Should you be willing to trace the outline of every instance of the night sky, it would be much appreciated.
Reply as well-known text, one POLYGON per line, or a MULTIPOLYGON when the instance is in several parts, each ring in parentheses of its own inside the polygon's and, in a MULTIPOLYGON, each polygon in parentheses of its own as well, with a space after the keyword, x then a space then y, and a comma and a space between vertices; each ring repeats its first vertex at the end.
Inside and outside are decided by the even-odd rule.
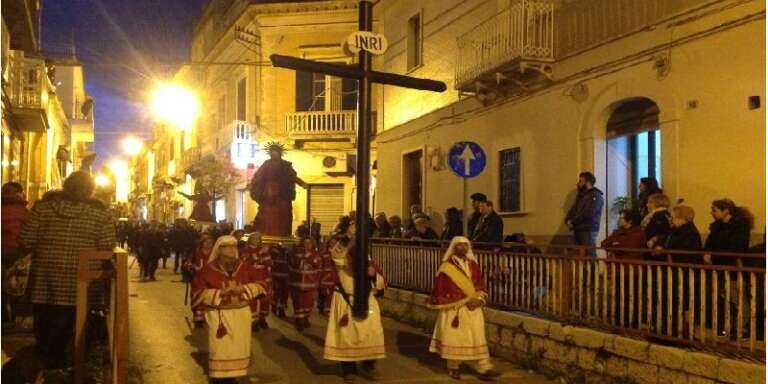
POLYGON ((198 16, 207 0, 44 0, 42 11, 42 52, 56 52, 60 46, 74 42, 77 57, 84 65, 87 92, 95 98, 95 147, 98 154, 97 167, 120 152, 119 139, 132 133, 150 139, 151 131, 151 119, 145 102, 152 84, 151 79, 169 79, 183 61, 188 61, 194 19, 198 16))

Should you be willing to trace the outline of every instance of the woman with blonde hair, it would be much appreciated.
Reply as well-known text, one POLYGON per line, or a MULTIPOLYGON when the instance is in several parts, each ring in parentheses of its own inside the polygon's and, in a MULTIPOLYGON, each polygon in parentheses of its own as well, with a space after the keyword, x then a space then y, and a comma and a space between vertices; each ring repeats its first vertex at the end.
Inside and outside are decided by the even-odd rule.
POLYGON ((644 229, 647 241, 647 246, 653 249, 660 239, 668 234, 670 230, 670 215, 668 209, 671 205, 669 197, 659 193, 648 196, 647 209, 648 212, 642 220, 641 225, 644 229))

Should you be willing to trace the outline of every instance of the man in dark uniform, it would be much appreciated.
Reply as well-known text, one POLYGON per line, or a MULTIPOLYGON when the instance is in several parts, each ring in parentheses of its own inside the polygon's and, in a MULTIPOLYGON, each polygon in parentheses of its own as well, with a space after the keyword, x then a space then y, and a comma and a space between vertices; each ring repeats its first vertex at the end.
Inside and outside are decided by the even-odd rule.
POLYGON ((483 215, 480 211, 480 203, 487 201, 487 196, 481 193, 475 193, 470 196, 472 201, 472 205, 474 210, 469 219, 468 224, 468 238, 473 240, 474 236, 474 232, 477 225, 483 215))

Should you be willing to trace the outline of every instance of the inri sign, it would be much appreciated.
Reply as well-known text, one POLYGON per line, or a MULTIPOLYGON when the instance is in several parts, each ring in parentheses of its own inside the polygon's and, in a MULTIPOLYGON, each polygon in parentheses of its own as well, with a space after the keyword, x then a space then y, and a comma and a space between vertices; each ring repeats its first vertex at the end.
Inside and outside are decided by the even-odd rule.
POLYGON ((388 45, 387 40, 383 34, 376 34, 372 32, 364 31, 356 31, 349 35, 345 41, 346 45, 350 52, 355 54, 360 52, 361 50, 366 51, 374 55, 381 55, 386 52, 388 45))

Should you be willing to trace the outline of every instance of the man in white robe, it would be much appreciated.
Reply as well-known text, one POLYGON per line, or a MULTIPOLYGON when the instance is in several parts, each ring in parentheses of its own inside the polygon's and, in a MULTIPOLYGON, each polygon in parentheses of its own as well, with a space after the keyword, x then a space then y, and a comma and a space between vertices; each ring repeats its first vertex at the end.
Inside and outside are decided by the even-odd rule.
POLYGON ((324 358, 330 360, 341 362, 342 376, 346 382, 351 382, 353 374, 357 372, 356 362, 361 361, 362 365, 363 375, 370 380, 375 380, 374 372, 375 360, 386 358, 385 351, 384 337, 379 305, 376 296, 381 294, 385 287, 384 279, 378 267, 369 261, 368 273, 371 283, 371 293, 369 297, 369 312, 366 318, 357 318, 353 316, 352 310, 354 291, 354 284, 351 251, 352 246, 343 246, 339 244, 332 251, 333 260, 336 267, 336 284, 332 298, 324 349, 324 358))
POLYGON ((429 350, 442 356, 447 362, 449 376, 454 379, 460 379, 459 367, 462 362, 473 362, 481 380, 492 380, 500 375, 492 367, 485 334, 485 323, 482 308, 485 304, 487 296, 484 277, 476 258, 472 252, 470 242, 466 237, 458 236, 452 240, 437 274, 428 306, 439 311, 429 350))

